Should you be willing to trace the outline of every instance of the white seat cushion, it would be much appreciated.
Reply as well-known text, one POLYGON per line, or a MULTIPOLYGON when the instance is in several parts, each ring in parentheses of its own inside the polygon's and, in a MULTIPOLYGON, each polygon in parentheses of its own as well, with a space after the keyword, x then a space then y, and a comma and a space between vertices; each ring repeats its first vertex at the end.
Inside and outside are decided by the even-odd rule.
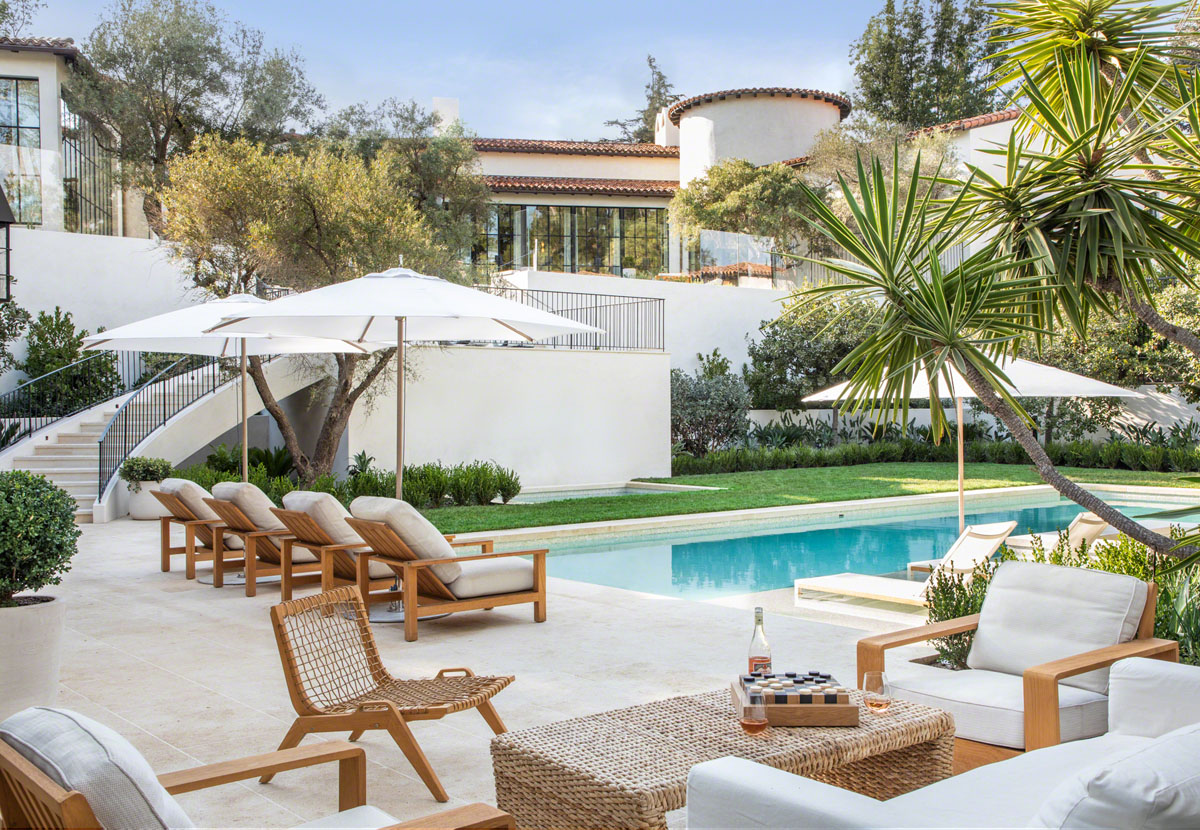
POLYGON ((128 741, 106 726, 69 710, 32 706, 0 723, 0 738, 62 787, 82 793, 102 826, 111 830, 130 828, 190 828, 195 826, 179 805, 162 786, 147 762, 128 741))
MULTIPOLYGON (((351 503, 350 512, 356 519, 386 523, 419 559, 453 559, 455 552, 443 534, 411 505, 400 499, 382 497, 360 496, 351 503)), ((462 572, 460 565, 449 563, 430 566, 430 570, 444 583, 448 584, 459 578, 462 572)))
MULTIPOLYGON (((953 671, 920 664, 901 663, 889 666, 887 673, 895 695, 903 699, 947 710, 954 715, 957 737, 1017 749, 1024 748, 1024 692, 1022 676, 983 670, 953 671)), ((1107 726, 1107 698, 1095 692, 1059 685, 1061 741, 1072 741, 1104 734, 1107 726)))
POLYGON ((496 559, 470 561, 461 563, 461 575, 448 586, 452 593, 460 599, 532 590, 534 583, 533 565, 531 561, 518 557, 507 557, 496 559))
MULTIPOLYGON (((967 662, 968 667, 1019 676, 1033 666, 1128 641, 1134 638, 1147 596, 1147 584, 1134 577, 1087 569, 1014 561, 1001 564, 990 581, 967 662)), ((1106 695, 1108 687, 1108 669, 1104 669, 1064 679, 1063 684, 1106 695)))
POLYGON ((1200 827, 1200 724, 1192 724, 1141 745, 1074 770, 1042 803, 1029 826, 1059 828, 1193 828, 1200 827))
MULTIPOLYGON (((334 496, 328 493, 296 490, 283 495, 283 504, 286 509, 307 513, 336 544, 354 544, 365 550, 366 545, 345 520, 351 515, 334 496)), ((370 579, 380 579, 393 576, 395 572, 383 563, 373 560, 369 568, 370 579)), ((350 551, 349 555, 354 556, 354 551, 350 551)))
MULTIPOLYGON (((168 478, 161 481, 160 488, 163 492, 175 495, 189 510, 197 519, 208 520, 219 520, 219 517, 203 499, 212 497, 210 493, 201 486, 190 480, 177 478, 168 478)), ((243 540, 235 536, 224 534, 223 545, 226 549, 241 550, 244 546, 243 540)))
POLYGON ((369 805, 363 805, 296 826, 295 830, 335 830, 339 828, 343 830, 375 830, 397 824, 399 820, 384 812, 369 805))
MULTIPOLYGON (((255 527, 261 530, 286 530, 285 526, 271 510, 274 505, 261 489, 249 482, 220 482, 213 486, 213 498, 231 502, 246 516, 255 527)), ((292 561, 298 563, 310 563, 318 561, 316 555, 304 548, 293 547, 292 561)))
POLYGON ((1200 722, 1200 667, 1196 666, 1146 658, 1129 658, 1115 662, 1110 672, 1109 713, 1109 733, 1155 738, 1187 725, 1200 722))

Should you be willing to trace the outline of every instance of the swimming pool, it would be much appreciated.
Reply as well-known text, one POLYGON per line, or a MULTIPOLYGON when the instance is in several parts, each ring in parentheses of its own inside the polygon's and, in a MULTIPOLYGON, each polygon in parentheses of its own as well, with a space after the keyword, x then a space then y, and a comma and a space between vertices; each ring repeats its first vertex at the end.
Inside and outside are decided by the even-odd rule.
MULTIPOLYGON (((724 528, 655 536, 608 536, 551 543, 546 567, 550 576, 680 598, 703 599, 790 587, 795 579, 844 572, 883 574, 904 570, 908 562, 942 555, 958 536, 957 513, 952 508, 901 519, 867 521, 860 517, 802 525, 796 520, 751 530, 724 528)), ((967 524, 1017 520, 1016 534, 1051 531, 1065 527, 1083 509, 1071 501, 1043 498, 1037 502, 1005 506, 993 503, 967 513, 967 524)), ((1163 508, 1163 504, 1113 502, 1129 516, 1138 516, 1163 508)))

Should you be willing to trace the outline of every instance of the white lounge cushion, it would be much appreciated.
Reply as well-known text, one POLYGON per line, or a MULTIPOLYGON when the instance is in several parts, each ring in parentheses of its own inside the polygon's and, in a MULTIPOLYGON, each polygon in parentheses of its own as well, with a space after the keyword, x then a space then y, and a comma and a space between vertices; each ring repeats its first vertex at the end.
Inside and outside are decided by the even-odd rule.
POLYGON ((518 557, 507 557, 496 559, 470 561, 461 563, 461 575, 448 586, 452 593, 460 599, 532 590, 534 583, 533 565, 531 561, 518 557))
MULTIPOLYGON (((213 498, 233 503, 255 527, 261 530, 286 530, 285 526, 271 510, 274 504, 260 488, 250 482, 220 482, 213 486, 213 498)), ((317 556, 305 548, 293 547, 292 561, 296 563, 310 563, 318 561, 317 556)))
MULTIPOLYGON (((219 521, 219 517, 203 499, 212 497, 210 493, 201 486, 190 480, 177 478, 167 478, 162 481, 159 488, 164 492, 175 495, 197 519, 219 521)), ((243 540, 235 536, 225 534, 223 540, 223 545, 226 549, 241 550, 244 546, 243 540)))
MULTIPOLYGON (((1023 678, 1019 675, 983 670, 952 671, 921 664, 902 663, 889 666, 888 676, 896 697, 946 710, 954 714, 957 737, 1018 749, 1023 748, 1025 735, 1023 678)), ((1061 739, 1067 742, 1104 734, 1107 724, 1107 697, 1092 691, 1059 685, 1061 739)))
MULTIPOLYGON (((351 503, 350 512, 355 518, 387 524, 419 559, 445 559, 455 557, 455 552, 443 534, 411 505, 403 500, 385 497, 360 496, 351 503)), ((449 563, 430 566, 430 570, 444 583, 451 583, 463 573, 459 564, 449 563)))
POLYGON ((1110 670, 1109 712, 1109 733, 1156 738, 1178 728, 1200 722, 1200 667, 1146 658, 1129 658, 1115 662, 1110 670))
MULTIPOLYGON (((345 520, 351 515, 334 496, 328 493, 296 490, 285 494, 283 498, 283 505, 285 509, 307 513, 336 544, 356 545, 365 550, 366 545, 345 520)), ((393 576, 395 572, 383 563, 373 560, 369 568, 370 579, 380 579, 393 576)), ((354 551, 350 551, 349 555, 354 556, 354 551)))
POLYGON ((367 805, 344 811, 299 825, 294 830, 375 830, 397 824, 399 820, 377 808, 367 805))
POLYGON ((190 828, 195 826, 179 805, 162 786, 147 762, 129 742, 110 728, 72 711, 45 707, 33 707, 17 713, 0 724, 0 738, 65 789, 82 792, 102 826, 111 830, 125 830, 129 828, 190 828))
MULTIPOLYGON (((969 667, 1020 676, 1026 669, 1040 664, 1131 640, 1135 635, 1147 596, 1147 584, 1134 577, 1086 569, 1016 561, 1000 564, 990 582, 980 614, 980 620, 967 661, 969 667)), ((1108 685, 1108 669, 1104 669, 1064 679, 1063 684, 1106 695, 1108 685)))
POLYGON ((1030 826, 1058 828, 1146 828, 1200 828, 1200 722, 1186 726, 1134 748, 1077 769, 1050 794, 1040 806, 1030 826))

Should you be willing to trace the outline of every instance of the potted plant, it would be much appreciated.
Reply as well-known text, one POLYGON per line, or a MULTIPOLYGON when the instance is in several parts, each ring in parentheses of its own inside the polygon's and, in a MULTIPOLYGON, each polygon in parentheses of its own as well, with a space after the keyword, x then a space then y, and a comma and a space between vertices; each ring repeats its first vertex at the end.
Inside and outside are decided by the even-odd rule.
POLYGON ((63 602, 56 597, 24 594, 61 583, 62 574, 69 570, 80 532, 74 521, 75 501, 69 494, 43 477, 25 471, 0 471, 0 720, 29 706, 52 704, 57 691, 64 617, 63 602))
POLYGON ((120 478, 127 483, 129 495, 129 513, 133 520, 152 520, 166 514, 164 508, 151 494, 152 485, 158 484, 170 475, 173 466, 166 459, 146 457, 129 457, 122 464, 119 471, 120 478))

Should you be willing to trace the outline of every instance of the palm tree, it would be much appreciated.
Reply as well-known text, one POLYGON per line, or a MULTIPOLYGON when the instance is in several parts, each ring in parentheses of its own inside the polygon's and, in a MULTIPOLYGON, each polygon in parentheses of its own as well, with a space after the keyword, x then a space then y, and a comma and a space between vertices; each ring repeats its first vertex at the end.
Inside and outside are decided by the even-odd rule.
POLYGON ((982 250, 950 269, 942 268, 943 253, 959 239, 964 201, 971 190, 963 187, 948 208, 939 208, 928 193, 918 200, 920 172, 919 158, 904 199, 896 177, 888 185, 881 162, 873 158, 868 171, 859 160, 857 189, 840 177, 840 188, 855 227, 844 221, 811 189, 804 190, 816 230, 847 250, 854 260, 826 260, 825 266, 842 275, 846 282, 802 290, 801 295, 868 299, 879 306, 878 326, 834 370, 851 373, 845 397, 853 410, 868 408, 876 418, 906 419, 913 381, 922 373, 929 383, 932 428, 939 439, 947 427, 939 390, 952 397, 950 365, 957 369, 986 409, 999 419, 1026 451, 1043 480, 1067 498, 1092 511, 1119 530, 1158 551, 1168 552, 1175 542, 1144 527, 1059 473, 1030 429, 1028 416, 1009 392, 1001 365, 1004 358, 1014 356, 1023 339, 1048 333, 1038 325, 1047 295, 1054 291, 1041 274, 1030 270, 1033 260, 1016 258, 1011 250, 982 250))

